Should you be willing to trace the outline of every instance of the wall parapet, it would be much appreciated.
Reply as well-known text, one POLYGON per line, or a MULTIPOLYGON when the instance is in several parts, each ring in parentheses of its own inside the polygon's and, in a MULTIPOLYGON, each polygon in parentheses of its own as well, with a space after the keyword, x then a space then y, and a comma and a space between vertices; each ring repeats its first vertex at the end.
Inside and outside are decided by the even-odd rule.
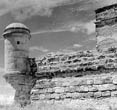
MULTIPOLYGON (((76 77, 85 75, 98 74, 102 71, 108 73, 106 72, 117 71, 117 53, 115 48, 115 52, 109 52, 105 54, 106 53, 98 53, 90 51, 78 52, 70 54, 58 54, 52 55, 52 54, 45 56, 37 61, 37 69, 36 77, 44 78, 45 77, 64 77, 68 76, 69 77, 76 76, 76 77)), ((111 51, 114 51, 114 48, 112 48, 113 50, 111 51)))
POLYGON ((116 48, 110 48, 108 49, 110 50, 105 53, 101 53, 90 51, 78 52, 71 54, 51 54, 44 57, 37 61, 37 65, 38 69, 37 73, 35 75, 37 79, 35 86, 32 88, 31 93, 31 101, 52 101, 54 102, 68 100, 74 100, 81 99, 79 100, 90 99, 100 99, 112 97, 116 97, 117 95, 117 73, 116 75, 117 67, 117 55, 116 48))

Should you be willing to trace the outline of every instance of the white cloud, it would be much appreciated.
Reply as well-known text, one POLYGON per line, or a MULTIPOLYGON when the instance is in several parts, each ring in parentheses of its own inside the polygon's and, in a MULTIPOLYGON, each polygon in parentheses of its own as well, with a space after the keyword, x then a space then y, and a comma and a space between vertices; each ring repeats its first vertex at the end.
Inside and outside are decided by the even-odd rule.
POLYGON ((38 46, 32 46, 31 48, 30 46, 30 51, 38 51, 45 52, 49 52, 49 50, 41 46, 40 47, 38 46))
POLYGON ((83 47, 83 45, 79 44, 73 44, 73 45, 63 49, 60 49, 59 52, 68 53, 74 53, 79 50, 79 49, 83 47))
POLYGON ((60 52, 61 53, 73 53, 77 52, 71 49, 65 48, 67 49, 60 49, 58 53, 60 52))
POLYGON ((70 31, 66 28, 61 27, 57 29, 46 30, 42 30, 36 31, 31 33, 31 35, 35 35, 40 34, 52 32, 57 32, 70 31))
POLYGON ((84 22, 76 22, 72 23, 68 26, 71 32, 79 32, 80 31, 89 35, 95 32, 95 27, 94 20, 91 20, 91 21, 83 23, 84 22))
POLYGON ((95 32, 95 27, 94 20, 93 20, 89 22, 84 25, 84 30, 86 27, 87 33, 87 34, 91 34, 95 32))
POLYGON ((78 4, 78 8, 77 10, 79 11, 86 10, 84 11, 89 10, 94 10, 99 7, 106 6, 104 5, 109 5, 115 3, 117 3, 117 0, 1 0, 0 3, 0 15, 3 15, 9 12, 11 12, 17 20, 23 20, 30 17, 37 15, 44 16, 51 16, 52 12, 54 8, 59 6, 73 4, 78 3, 79 5, 78 4))
POLYGON ((76 0, 1 0, 0 3, 0 15, 3 15, 9 12, 10 12, 14 15, 16 19, 21 20, 23 20, 27 18, 35 15, 46 16, 50 16, 52 13, 53 8, 63 5, 76 2, 76 0))
POLYGON ((73 47, 75 48, 79 48, 83 46, 79 44, 78 44, 74 44, 73 47))
POLYGON ((58 29, 44 30, 41 31, 41 30, 34 32, 30 33, 33 35, 45 33, 54 32, 59 32, 68 31, 76 33, 81 32, 85 33, 89 35, 95 32, 95 27, 94 20, 91 20, 91 21, 83 23, 81 22, 72 22, 68 24, 66 24, 58 28, 58 29))

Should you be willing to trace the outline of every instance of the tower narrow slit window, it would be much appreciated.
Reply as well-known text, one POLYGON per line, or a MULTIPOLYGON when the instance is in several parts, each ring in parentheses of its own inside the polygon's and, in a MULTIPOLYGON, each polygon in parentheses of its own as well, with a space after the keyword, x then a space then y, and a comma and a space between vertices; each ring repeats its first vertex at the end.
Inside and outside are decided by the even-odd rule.
POLYGON ((17 41, 17 44, 20 44, 20 41, 17 41))

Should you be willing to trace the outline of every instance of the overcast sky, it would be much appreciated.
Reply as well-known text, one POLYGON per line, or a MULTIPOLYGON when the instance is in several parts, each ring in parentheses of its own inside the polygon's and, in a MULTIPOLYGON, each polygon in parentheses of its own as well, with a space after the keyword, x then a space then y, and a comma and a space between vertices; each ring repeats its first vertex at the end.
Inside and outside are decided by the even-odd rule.
MULTIPOLYGON (((117 3, 117 0, 0 0, 0 34, 1 36, 6 26, 13 22, 20 22, 25 24, 26 26, 30 28, 32 35, 32 36, 29 49, 30 49, 30 57, 34 57, 38 58, 40 56, 48 53, 51 52, 61 51, 68 52, 80 50, 85 50, 94 49, 96 44, 95 26, 94 21, 95 23, 95 15, 94 10, 101 7, 115 3, 117 3)), ((0 68, 1 72, 0 79, 0 95, 6 95, 8 94, 13 95, 14 93, 13 89, 7 84, 5 82, 2 77, 3 73, 4 74, 3 70, 4 66, 4 41, 1 37, 0 42, 0 68)))

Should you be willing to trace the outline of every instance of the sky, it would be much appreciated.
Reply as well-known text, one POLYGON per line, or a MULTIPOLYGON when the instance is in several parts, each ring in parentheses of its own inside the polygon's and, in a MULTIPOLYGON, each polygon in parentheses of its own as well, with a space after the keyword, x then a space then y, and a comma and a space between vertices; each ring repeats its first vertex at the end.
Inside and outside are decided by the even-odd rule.
POLYGON ((0 0, 0 36, 1 34, 0 43, 0 95, 0 100, 4 99, 3 96, 10 96, 9 101, 14 94, 14 92, 15 92, 11 86, 5 82, 5 80, 1 77, 5 74, 4 71, 4 39, 2 38, 2 34, 6 26, 14 22, 19 22, 25 24, 31 31, 32 39, 31 37, 29 49, 30 51, 30 57, 35 57, 37 58, 48 53, 52 52, 56 52, 60 51, 65 52, 69 52, 82 50, 86 50, 95 49, 96 42, 95 23, 95 10, 104 6, 109 5, 116 3, 117 3, 117 0, 0 0))

